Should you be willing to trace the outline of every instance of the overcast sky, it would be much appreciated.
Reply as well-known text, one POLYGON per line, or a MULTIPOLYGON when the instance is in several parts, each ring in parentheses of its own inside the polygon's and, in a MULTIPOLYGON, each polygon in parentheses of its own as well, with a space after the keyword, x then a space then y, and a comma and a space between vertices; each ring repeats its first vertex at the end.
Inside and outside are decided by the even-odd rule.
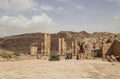
POLYGON ((1 37, 9 35, 26 33, 41 32, 45 32, 52 33, 60 31, 74 31, 78 32, 84 30, 91 33, 92 32, 115 32, 120 33, 120 0, 0 0, 0 37, 1 37))

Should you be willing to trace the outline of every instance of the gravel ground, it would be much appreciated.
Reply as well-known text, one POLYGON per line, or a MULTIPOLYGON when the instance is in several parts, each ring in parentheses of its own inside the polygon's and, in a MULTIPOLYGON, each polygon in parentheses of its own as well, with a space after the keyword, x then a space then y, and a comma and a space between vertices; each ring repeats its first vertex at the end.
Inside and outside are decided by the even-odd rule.
POLYGON ((42 60, 32 59, 34 60, 30 60, 14 61, 0 62, 0 79, 120 79, 120 66, 119 62, 110 63, 110 62, 99 60, 68 60, 52 61, 51 62, 46 60, 42 60))

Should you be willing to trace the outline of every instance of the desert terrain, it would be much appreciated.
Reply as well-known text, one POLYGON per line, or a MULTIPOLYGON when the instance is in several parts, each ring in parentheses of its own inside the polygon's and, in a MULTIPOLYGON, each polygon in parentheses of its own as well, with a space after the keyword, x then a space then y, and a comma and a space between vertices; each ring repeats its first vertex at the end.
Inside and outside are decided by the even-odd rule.
POLYGON ((69 60, 51 61, 46 60, 30 59, 32 60, 28 60, 12 61, 0 62, 0 79, 119 79, 120 77, 120 63, 118 62, 112 62, 102 61, 101 59, 91 60, 73 60, 75 59, 69 60))

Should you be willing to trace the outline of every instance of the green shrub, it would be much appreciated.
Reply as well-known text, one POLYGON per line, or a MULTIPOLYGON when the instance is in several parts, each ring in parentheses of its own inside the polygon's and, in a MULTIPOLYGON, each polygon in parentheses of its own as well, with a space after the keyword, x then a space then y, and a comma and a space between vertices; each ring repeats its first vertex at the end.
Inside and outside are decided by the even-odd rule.
POLYGON ((51 54, 49 60, 50 61, 56 61, 60 60, 59 55, 57 54, 51 54))
POLYGON ((0 56, 9 60, 11 57, 13 55, 5 52, 2 52, 1 51, 0 56))

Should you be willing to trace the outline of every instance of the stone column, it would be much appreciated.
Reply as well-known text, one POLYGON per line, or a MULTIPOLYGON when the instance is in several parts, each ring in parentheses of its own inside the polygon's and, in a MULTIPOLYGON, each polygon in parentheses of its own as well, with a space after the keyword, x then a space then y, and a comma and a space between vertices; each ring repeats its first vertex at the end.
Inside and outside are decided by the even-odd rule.
POLYGON ((74 55, 77 55, 77 53, 78 49, 77 51, 78 47, 77 40, 75 40, 75 51, 74 55))
POLYGON ((101 48, 102 50, 102 58, 105 59, 105 56, 107 51, 106 47, 107 48, 105 44, 103 44, 101 48))
POLYGON ((64 38, 59 38, 58 41, 58 47, 59 55, 64 55, 66 51, 66 43, 64 38))
POLYGON ((72 55, 74 55, 74 42, 72 42, 72 50, 71 48, 72 51, 72 55))
POLYGON ((77 49, 78 45, 77 44, 77 40, 74 40, 72 43, 72 55, 77 55, 77 49))
POLYGON ((58 52, 60 56, 62 52, 62 47, 61 49, 62 46, 61 39, 60 37, 58 40, 58 52))
POLYGON ((42 41, 41 46, 41 55, 44 55, 44 45, 42 41))
POLYGON ((67 51, 67 44, 64 40, 64 52, 63 54, 64 56, 67 51))
POLYGON ((49 34, 47 37, 48 42, 47 40, 47 54, 50 55, 50 51, 51 45, 51 38, 49 34))
POLYGON ((64 55, 65 49, 65 43, 64 38, 61 38, 62 47, 60 48, 62 48, 61 55, 64 55))
POLYGON ((50 39, 50 35, 49 35, 45 33, 44 38, 43 47, 43 51, 44 55, 50 55, 50 47, 51 43, 50 45, 51 40, 50 39))
POLYGON ((47 34, 45 32, 44 36, 44 40, 43 45, 44 46, 43 50, 43 54, 46 55, 48 54, 46 54, 47 50, 46 51, 47 47, 47 34))

